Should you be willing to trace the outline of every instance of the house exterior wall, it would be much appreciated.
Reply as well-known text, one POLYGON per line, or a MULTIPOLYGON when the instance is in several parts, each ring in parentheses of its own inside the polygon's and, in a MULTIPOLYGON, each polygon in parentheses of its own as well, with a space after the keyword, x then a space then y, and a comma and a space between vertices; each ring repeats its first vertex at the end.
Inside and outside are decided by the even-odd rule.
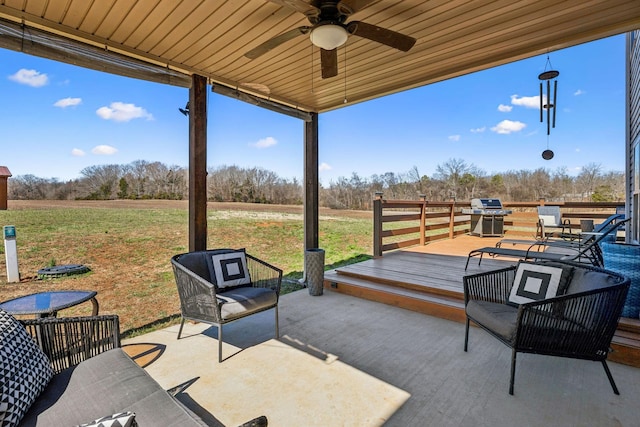
POLYGON ((627 108, 626 119, 627 123, 626 166, 627 192, 627 216, 633 217, 631 225, 628 229, 626 239, 631 242, 640 243, 640 30, 636 30, 627 34, 627 56, 626 77, 627 108))

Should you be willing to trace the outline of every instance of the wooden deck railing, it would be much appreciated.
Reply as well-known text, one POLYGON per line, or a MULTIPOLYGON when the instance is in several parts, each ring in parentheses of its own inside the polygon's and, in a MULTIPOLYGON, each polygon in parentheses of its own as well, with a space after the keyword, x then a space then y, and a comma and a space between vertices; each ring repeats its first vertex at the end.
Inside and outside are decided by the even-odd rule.
MULTIPOLYGON (((380 257, 386 251, 417 245, 424 245, 433 240, 451 239, 458 235, 469 233, 471 224, 470 215, 462 214, 462 209, 470 207, 470 202, 432 202, 425 199, 417 200, 385 200, 378 192, 373 202, 373 257, 380 257)), ((573 229, 580 229, 582 220, 593 220, 597 223, 615 213, 617 209, 624 208, 624 202, 547 202, 543 199, 535 202, 503 202, 503 207, 514 212, 504 218, 504 231, 511 236, 535 236, 538 217, 536 207, 544 205, 560 206, 563 219, 569 219, 573 229)))

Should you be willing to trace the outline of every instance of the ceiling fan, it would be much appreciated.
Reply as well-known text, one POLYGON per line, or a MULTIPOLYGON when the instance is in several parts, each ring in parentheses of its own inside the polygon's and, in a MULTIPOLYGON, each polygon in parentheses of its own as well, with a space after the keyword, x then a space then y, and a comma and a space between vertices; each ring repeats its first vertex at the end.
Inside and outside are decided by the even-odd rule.
POLYGON ((313 0, 308 3, 302 0, 268 0, 274 3, 289 7, 304 14, 312 25, 295 28, 272 38, 246 53, 245 57, 255 59, 286 42, 299 36, 309 34, 312 43, 320 48, 322 78, 329 78, 338 75, 337 58, 337 48, 345 43, 349 35, 354 35, 374 41, 399 50, 405 52, 409 51, 416 42, 415 38, 381 27, 363 22, 357 21, 346 22, 349 16, 377 0, 343 0, 339 1, 321 0, 313 0))

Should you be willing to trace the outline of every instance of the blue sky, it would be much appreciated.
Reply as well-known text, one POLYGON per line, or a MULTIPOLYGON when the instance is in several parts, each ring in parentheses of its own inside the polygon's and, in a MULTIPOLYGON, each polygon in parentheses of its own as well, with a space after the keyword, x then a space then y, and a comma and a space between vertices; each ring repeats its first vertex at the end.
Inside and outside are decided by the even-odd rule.
MULTIPOLYGON (((579 173, 581 167, 590 163, 600 164, 603 172, 624 170, 625 118, 624 94, 625 90, 625 36, 621 35, 548 54, 553 68, 559 71, 557 123, 547 139, 545 123, 540 123, 537 99, 539 88, 537 75, 545 70, 547 54, 503 66, 325 113, 320 115, 320 178, 323 186, 355 172, 363 178, 387 172, 404 173, 416 166, 421 175, 433 176, 437 166, 453 158, 460 158, 489 174, 511 170, 546 168, 552 170, 565 167, 571 176, 579 173), (547 148, 553 149, 555 156, 551 161, 542 160, 541 153, 547 148)), ((2 128, 0 164, 9 168, 14 176, 29 174, 44 178, 73 179, 87 166, 106 164, 127 164, 136 160, 159 161, 168 165, 188 166, 188 119, 177 110, 188 100, 188 89, 119 77, 6 50, 0 48, 0 113, 2 128)), ((303 125, 301 121, 209 92, 208 166, 235 165, 242 167, 259 167, 276 172, 282 179, 303 178, 303 125)))

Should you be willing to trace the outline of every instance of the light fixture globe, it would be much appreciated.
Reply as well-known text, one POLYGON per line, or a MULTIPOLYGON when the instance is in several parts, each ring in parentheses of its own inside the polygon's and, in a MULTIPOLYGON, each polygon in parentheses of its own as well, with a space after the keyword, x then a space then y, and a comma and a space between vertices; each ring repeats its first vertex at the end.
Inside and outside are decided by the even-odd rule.
POLYGON ((331 23, 320 25, 313 28, 310 34, 310 41, 316 46, 326 50, 332 50, 343 45, 346 41, 349 34, 346 29, 339 25, 331 23))

